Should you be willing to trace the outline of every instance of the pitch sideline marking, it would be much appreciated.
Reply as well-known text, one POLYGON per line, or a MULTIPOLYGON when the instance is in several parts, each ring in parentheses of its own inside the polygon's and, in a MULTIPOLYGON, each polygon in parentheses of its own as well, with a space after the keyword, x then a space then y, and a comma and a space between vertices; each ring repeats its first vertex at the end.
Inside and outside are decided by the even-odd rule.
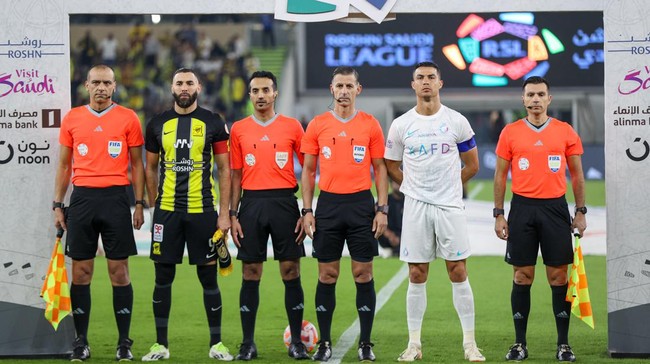
POLYGON ((481 192, 484 187, 484 183, 482 182, 480 182, 475 185, 475 186, 468 194, 468 199, 473 199, 481 192))
MULTIPOLYGON (((333 347, 333 355, 329 362, 333 364, 340 364, 343 357, 354 345, 359 332, 359 320, 358 317, 348 329, 346 329, 338 340, 335 347, 333 347)), ((408 277, 408 264, 404 264, 402 267, 378 293, 375 312, 375 316, 390 298, 394 292, 408 277)))

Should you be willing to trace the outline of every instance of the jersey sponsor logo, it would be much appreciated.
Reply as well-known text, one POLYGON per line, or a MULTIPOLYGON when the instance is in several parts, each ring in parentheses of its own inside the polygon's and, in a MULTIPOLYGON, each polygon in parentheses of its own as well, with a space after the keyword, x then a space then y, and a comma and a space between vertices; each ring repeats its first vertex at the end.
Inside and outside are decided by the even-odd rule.
POLYGON ((366 147, 364 146, 359 146, 355 145, 354 147, 353 145, 353 158, 355 162, 360 163, 364 160, 366 153, 366 147))
POLYGON ((163 240, 164 225, 162 224, 154 224, 153 229, 153 241, 156 242, 162 242, 163 240))
POLYGON ((193 143, 193 139, 190 139, 189 141, 186 139, 177 139, 174 145, 174 148, 185 148, 187 147, 188 149, 192 147, 193 143))
POLYGON ((250 153, 245 156, 245 163, 249 166, 254 166, 256 162, 256 159, 254 155, 250 153))
POLYGON ((446 154, 450 152, 451 148, 450 144, 444 143, 429 143, 431 144, 408 145, 406 146, 405 153, 412 156, 422 156, 438 154, 446 154))
POLYGON ((548 158, 548 166, 551 171, 555 173, 559 171, 561 166, 561 156, 559 155, 549 155, 548 158))
POLYGON ((119 156, 122 150, 122 142, 120 141, 109 141, 108 144, 108 154, 113 158, 115 158, 119 156))
POLYGON ((418 129, 414 130, 410 130, 406 132, 406 135, 404 139, 405 140, 413 136, 414 136, 414 134, 418 131, 420 130, 418 129))
POLYGON ((520 158, 518 162, 518 166, 520 170, 524 171, 528 169, 530 166, 530 162, 525 158, 520 158))
POLYGON ((287 164, 289 157, 289 153, 287 152, 276 152, 275 155, 275 160, 276 164, 281 168, 279 169, 285 168, 283 167, 287 164))
POLYGON ((324 146, 321 151, 322 154, 325 159, 329 159, 332 157, 332 153, 331 149, 327 146, 324 146))
POLYGON ((204 136, 203 125, 196 125, 192 127, 192 136, 195 137, 202 137, 204 136))
POLYGON ((83 143, 82 143, 77 146, 77 150, 80 156, 86 156, 89 150, 87 145, 83 143))
POLYGON ((163 132, 163 135, 167 135, 175 131, 173 130, 169 130, 171 131, 167 131, 163 132))
MULTIPOLYGON (((195 161, 192 159, 186 159, 184 158, 179 161, 175 160, 170 161, 172 166, 171 169, 174 172, 192 172, 196 169, 204 169, 205 162, 200 162, 195 165, 195 161)), ((166 167, 168 165, 166 162, 166 167)))

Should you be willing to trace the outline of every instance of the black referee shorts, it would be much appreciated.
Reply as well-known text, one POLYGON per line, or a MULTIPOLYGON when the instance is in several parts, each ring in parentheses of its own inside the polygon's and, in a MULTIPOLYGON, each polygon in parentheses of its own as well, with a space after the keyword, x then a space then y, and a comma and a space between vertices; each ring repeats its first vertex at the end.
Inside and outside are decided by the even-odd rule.
POLYGON ((372 226, 375 215, 374 200, 370 190, 349 194, 335 194, 322 191, 319 196, 315 213, 316 223, 316 230, 313 243, 313 256, 321 262, 331 262, 340 260, 345 242, 347 241, 348 249, 353 260, 360 262, 371 262, 378 253, 378 243, 372 231, 372 226))
POLYGON ((98 247, 98 238, 101 233, 106 258, 116 260, 123 259, 138 254, 133 233, 132 218, 126 186, 115 186, 103 188, 92 188, 75 186, 71 195, 70 205, 66 210, 67 235, 66 242, 66 255, 75 260, 85 260, 94 258, 98 247))
POLYGON ((275 260, 292 260, 305 256, 305 250, 302 243, 298 244, 296 241, 298 234, 294 232, 300 216, 297 200, 293 189, 275 189, 271 190, 244 190, 238 216, 244 237, 240 239, 240 245, 238 252, 237 259, 247 262, 261 262, 267 260, 267 248, 269 236, 271 237, 275 260))
POLYGON ((546 199, 535 199, 513 194, 508 220, 509 233, 505 261, 513 266, 531 266, 536 264, 539 249, 541 249, 544 264, 548 266, 559 266, 573 263, 573 253, 571 227, 571 219, 565 197, 546 199))

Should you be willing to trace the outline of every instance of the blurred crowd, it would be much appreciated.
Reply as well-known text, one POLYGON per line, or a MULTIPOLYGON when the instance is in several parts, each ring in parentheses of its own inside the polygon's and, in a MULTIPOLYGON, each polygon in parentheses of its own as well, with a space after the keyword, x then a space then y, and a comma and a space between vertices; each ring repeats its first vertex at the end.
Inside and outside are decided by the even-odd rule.
POLYGON ((102 63, 112 66, 115 70, 118 87, 114 99, 119 103, 137 111, 143 123, 156 114, 170 107, 173 101, 170 90, 170 84, 173 72, 180 67, 194 68, 200 75, 203 87, 200 99, 201 105, 221 114, 230 124, 248 114, 247 80, 250 74, 260 67, 258 59, 250 52, 250 48, 241 34, 235 34, 225 42, 212 38, 204 31, 197 30, 193 22, 187 22, 179 25, 175 31, 167 30, 158 35, 151 26, 136 20, 130 27, 127 42, 119 41, 112 32, 99 39, 88 29, 77 44, 73 44, 71 55, 72 77, 72 107, 82 105, 88 99, 85 95, 84 82, 88 71, 92 65, 102 63))

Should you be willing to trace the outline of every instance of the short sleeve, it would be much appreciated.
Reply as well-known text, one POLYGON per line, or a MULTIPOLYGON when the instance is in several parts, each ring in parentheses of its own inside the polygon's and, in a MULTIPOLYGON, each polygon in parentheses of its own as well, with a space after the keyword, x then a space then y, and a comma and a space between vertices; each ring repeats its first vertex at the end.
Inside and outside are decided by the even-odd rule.
POLYGON ((382 129, 377 119, 371 116, 372 126, 371 132, 370 149, 370 157, 373 159, 383 158, 385 150, 385 141, 382 129))
POLYGON ((318 139, 318 123, 315 117, 308 125, 302 140, 300 149, 302 153, 307 154, 314 155, 318 155, 319 150, 318 139))
POLYGON ((395 119, 391 124, 386 142, 384 157, 390 160, 399 161, 403 160, 403 153, 404 147, 399 130, 398 124, 395 119))

